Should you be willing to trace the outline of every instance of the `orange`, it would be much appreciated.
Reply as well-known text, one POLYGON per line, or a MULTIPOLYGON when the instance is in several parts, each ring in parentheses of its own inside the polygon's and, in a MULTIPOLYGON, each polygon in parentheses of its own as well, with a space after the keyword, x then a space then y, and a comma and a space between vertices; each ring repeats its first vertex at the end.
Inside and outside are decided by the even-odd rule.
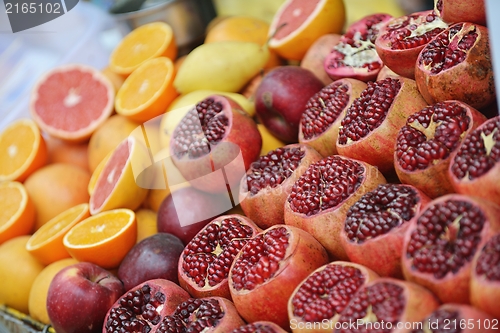
POLYGON ((133 130, 137 128, 140 124, 120 115, 115 114, 106 120, 92 135, 88 144, 88 152, 89 168, 92 173, 97 166, 104 158, 111 151, 130 134, 133 130))
POLYGON ((109 158, 105 163, 97 179, 89 201, 91 214, 94 215, 103 211, 120 208, 137 209, 142 203, 147 195, 149 187, 141 187, 137 184, 137 180, 141 172, 148 167, 151 163, 146 147, 133 136, 130 136, 120 143, 112 153, 109 158))
POLYGON ((6 181, 4 182, 0 182, 0 245, 13 237, 30 234, 35 224, 35 208, 32 201, 29 197, 27 191, 22 183, 11 181, 6 181))
POLYGON ((269 48, 285 59, 298 61, 302 59, 311 45, 321 36, 330 33, 341 33, 346 19, 346 13, 343 0, 286 0, 281 6, 274 16, 269 29, 269 48))
POLYGON ((42 167, 31 175, 24 183, 27 191, 35 206, 36 214, 35 231, 47 222, 64 211, 81 203, 88 203, 89 199, 88 188, 88 184, 90 180, 90 172, 74 165, 65 163, 56 163, 42 167))
POLYGON ((28 314, 35 320, 47 325, 50 324, 50 320, 48 316, 46 305, 46 301, 49 287, 52 280, 57 273, 64 268, 79 262, 72 258, 65 258, 57 261, 47 266, 38 274, 33 282, 29 295, 28 304, 29 312, 28 314))
POLYGON ((27 250, 41 262, 45 265, 48 265, 59 260, 71 257, 63 245, 63 237, 72 227, 81 221, 90 216, 89 206, 86 202, 75 206, 67 210, 56 216, 38 229, 30 238, 27 244, 27 250))
POLYGON ((111 70, 109 66, 108 66, 101 70, 101 72, 109 79, 113 86, 116 94, 119 89, 123 83, 125 79, 123 76, 116 73, 111 70))
POLYGON ((257 124, 257 126, 262 138, 262 145, 261 149, 260 156, 264 156, 265 155, 269 152, 278 148, 285 146, 285 143, 284 143, 277 138, 272 134, 269 131, 263 124, 257 124))
POLYGON ((38 274, 43 270, 44 266, 26 250, 26 244, 29 239, 30 235, 25 235, 13 238, 0 245, 0 304, 4 304, 14 309, 26 314, 29 312, 28 307, 29 296, 32 285, 38 274))
POLYGON ((45 141, 41 134, 39 129, 33 120, 29 119, 21 119, 12 123, 4 129, 0 135, 0 181, 12 180, 17 181, 23 181, 33 172, 47 163, 47 151, 45 141))
POLYGON ((48 156, 48 163, 66 163, 73 164, 82 168, 88 170, 89 166, 88 153, 88 142, 74 144, 68 143, 62 140, 53 137, 49 135, 44 138, 47 144, 48 156))
POLYGON ((142 208, 135 212, 136 216, 137 224, 137 243, 144 239, 157 233, 157 212, 150 209, 142 208))
POLYGON ((116 97, 115 106, 116 112, 132 120, 139 122, 144 122, 149 120, 164 113, 171 102, 179 95, 173 84, 175 74, 173 61, 166 57, 158 57, 145 62, 130 75, 125 81, 118 92, 116 97))
MULTIPOLYGON (((218 22, 208 31, 204 42, 209 43, 223 41, 244 41, 257 43, 260 45, 265 45, 268 39, 269 23, 256 17, 238 15, 222 19, 218 22)), ((276 52, 271 51, 269 59, 264 69, 272 68, 281 65, 282 61, 276 52)))
POLYGON ((114 87, 108 78, 97 69, 87 65, 71 64, 59 66, 47 72, 35 86, 31 95, 30 108, 31 116, 43 131, 59 139, 72 142, 82 142, 88 140, 97 127, 101 124, 112 114, 115 94, 114 87))
POLYGON ((109 67, 112 71, 123 76, 127 76, 131 73, 147 60, 162 56, 175 60, 177 53, 177 46, 172 28, 167 23, 161 22, 156 22, 145 24, 135 29, 125 36, 119 44, 115 48, 110 56, 109 67))
POLYGON ((116 209, 99 213, 86 219, 72 227, 65 236, 63 240, 64 245, 72 257, 80 261, 92 262, 104 268, 109 269, 118 267, 120 263, 132 247, 136 244, 137 236, 137 223, 135 214, 132 210, 126 209, 116 209))

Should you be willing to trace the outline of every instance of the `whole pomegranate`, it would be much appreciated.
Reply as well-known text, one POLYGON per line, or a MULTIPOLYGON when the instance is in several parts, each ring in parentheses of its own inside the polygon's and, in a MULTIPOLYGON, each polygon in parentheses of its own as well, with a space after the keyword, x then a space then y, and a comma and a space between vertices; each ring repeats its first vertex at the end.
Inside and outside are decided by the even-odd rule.
POLYGON ((469 286, 472 267, 472 261, 475 255, 494 234, 500 230, 500 207, 487 201, 472 197, 455 194, 449 194, 433 200, 417 215, 413 218, 406 234, 403 249, 402 262, 403 272, 405 279, 415 282, 431 290, 444 303, 452 302, 466 304, 470 302, 469 286))
POLYGON ((335 326, 341 312, 347 305, 351 299, 361 287, 378 278, 377 274, 364 266, 353 263, 341 261, 334 261, 323 266, 317 269, 299 284, 288 301, 288 314, 290 321, 290 327, 293 333, 320 332, 331 332, 331 328, 335 326))
POLYGON ((500 318, 500 309, 498 306, 498 301, 500 298, 500 234, 497 233, 480 249, 473 260, 470 285, 470 298, 471 304, 477 308, 482 310, 497 318, 500 318))
POLYGON ((439 16, 447 23, 470 22, 485 26, 487 22, 485 6, 485 0, 435 0, 435 4, 434 9, 439 16))
POLYGON ((401 259, 404 237, 409 225, 409 221, 424 208, 430 200, 426 195, 411 185, 395 184, 381 184, 371 191, 365 194, 348 209, 340 235, 340 241, 350 261, 366 266, 381 276, 402 277, 401 259))
POLYGON ((289 330, 289 323, 287 311, 287 302, 296 286, 314 270, 328 262, 328 257, 326 251, 317 240, 305 231, 291 226, 281 225, 275 225, 261 232, 248 241, 235 258, 229 274, 229 285, 231 296, 239 313, 247 322, 262 321, 270 321, 276 323, 284 329, 289 330))
POLYGON ((261 228, 265 229, 273 225, 284 223, 284 204, 289 193, 294 183, 305 171, 314 162, 319 161, 322 157, 315 149, 305 144, 291 144, 273 150, 261 157, 251 165, 245 177, 241 179, 239 197, 241 201, 240 205, 244 213, 261 228))
POLYGON ((310 98, 303 113, 299 127, 299 142, 307 144, 315 149, 324 157, 337 154, 336 144, 334 144, 337 140, 340 124, 345 112, 350 106, 355 99, 359 97, 361 93, 367 86, 364 82, 359 80, 346 78, 335 81, 325 87, 310 98))
POLYGON ((164 317, 173 314, 179 304, 189 299, 189 294, 178 285, 168 280, 162 279, 153 279, 145 282, 129 290, 116 301, 107 312, 102 333, 127 332, 131 333, 138 332, 157 332, 157 329, 164 317))
POLYGON ((500 115, 486 121, 476 129, 467 134, 462 144, 451 158, 448 174, 451 184, 455 191, 459 193, 476 196, 496 203, 500 205, 500 115))
POLYGON ((376 188, 379 184, 386 183, 384 176, 374 167, 367 163, 337 155, 332 155, 312 164, 295 183, 286 201, 284 210, 285 224, 300 228, 312 235, 325 247, 329 254, 331 259, 347 260, 347 255, 340 241, 340 234, 348 209, 366 193, 376 188))
POLYGON ((248 115, 237 103, 228 97, 220 95, 212 95, 199 102, 194 108, 189 111, 175 128, 172 134, 170 142, 170 151, 173 162, 185 179, 189 181, 192 186, 206 192, 219 193, 228 191, 228 187, 233 188, 237 187, 241 178, 251 163, 258 158, 262 144, 262 139, 255 122, 248 115))
POLYGON ((409 78, 414 79, 415 63, 420 52, 427 43, 440 32, 449 26, 432 10, 426 11, 418 12, 399 17, 395 17, 388 21, 382 26, 375 43, 376 50, 383 63, 397 74, 409 78))
POLYGON ((373 332, 402 333, 411 332, 414 322, 420 322, 436 309, 440 305, 434 294, 420 285, 410 282, 392 278, 380 278, 374 280, 361 288, 351 299, 351 300, 341 313, 338 322, 335 326, 335 333, 373 332))
POLYGON ((467 22, 460 22, 452 25, 440 33, 422 49, 416 61, 415 78, 419 91, 429 104, 447 100, 459 100, 477 109, 485 107, 492 103, 495 99, 494 77, 491 60, 488 28, 483 26, 467 22))
POLYGON ((345 115, 341 122, 341 126, 336 143, 337 150, 340 155, 364 161, 379 168, 380 172, 387 173, 394 169, 394 152, 396 140, 399 131, 405 124, 407 118, 414 113, 424 108, 427 104, 419 92, 414 80, 400 77, 398 78, 387 78, 381 81, 369 82, 367 87, 346 111, 345 115))
POLYGON ((452 153, 457 150, 465 136, 486 120, 485 116, 475 109, 460 101, 442 101, 426 107, 410 116, 397 135, 394 159, 395 169, 399 180, 403 183, 413 185, 425 193, 432 199, 455 191, 450 181, 448 171, 452 153))
POLYGON ((190 293, 190 295, 197 298, 213 296, 218 296, 231 299, 228 283, 228 274, 234 258, 239 251, 247 242, 251 238, 261 231, 251 220, 241 215, 236 214, 220 216, 208 223, 186 246, 180 255, 178 262, 178 279, 181 286, 190 293))

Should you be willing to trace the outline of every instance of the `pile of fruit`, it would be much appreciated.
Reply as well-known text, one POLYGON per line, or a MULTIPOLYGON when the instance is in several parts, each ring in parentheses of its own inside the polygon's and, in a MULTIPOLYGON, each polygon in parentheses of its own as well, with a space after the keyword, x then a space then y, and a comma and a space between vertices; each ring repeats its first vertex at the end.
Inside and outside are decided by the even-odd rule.
POLYGON ((101 70, 82 65, 57 66, 39 80, 31 95, 30 118, 17 120, 0 133, 0 302, 64 333, 75 332, 328 332, 491 332, 500 328, 500 129, 484 4, 477 0, 436 0, 434 9, 398 17, 378 12, 344 27, 346 18, 343 0, 289 0, 283 3, 270 24, 256 18, 239 16, 219 18, 210 25, 205 42, 187 54, 179 57, 172 27, 160 22, 144 25, 127 34, 111 55, 108 68, 101 70))

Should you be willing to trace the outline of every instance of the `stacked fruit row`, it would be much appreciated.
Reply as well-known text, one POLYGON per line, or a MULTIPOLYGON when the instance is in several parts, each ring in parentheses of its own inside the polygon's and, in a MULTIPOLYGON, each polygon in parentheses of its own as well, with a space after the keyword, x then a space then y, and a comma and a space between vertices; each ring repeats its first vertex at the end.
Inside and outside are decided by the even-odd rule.
POLYGON ((102 71, 80 65, 60 66, 42 78, 32 94, 31 119, 18 120, 0 134, 0 202, 6 206, 0 225, 0 301, 64 332, 304 332, 309 331, 362 332, 426 332, 444 330, 475 332, 498 330, 498 307, 500 255, 500 117, 496 113, 494 84, 483 1, 437 1, 434 10, 398 17, 377 13, 354 23, 339 36, 346 17, 342 0, 294 1, 285 2, 270 25, 255 18, 234 17, 217 20, 207 33, 206 42, 185 56, 178 58, 174 34, 167 24, 155 23, 140 27, 126 36, 110 57, 109 67, 102 71))

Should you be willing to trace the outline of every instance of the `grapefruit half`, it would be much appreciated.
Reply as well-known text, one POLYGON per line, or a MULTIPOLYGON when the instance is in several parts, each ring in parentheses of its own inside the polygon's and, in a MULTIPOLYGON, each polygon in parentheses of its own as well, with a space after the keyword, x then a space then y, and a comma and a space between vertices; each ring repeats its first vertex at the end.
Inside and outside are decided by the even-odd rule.
POLYGON ((30 111, 33 119, 42 130, 55 137, 70 142, 81 142, 89 139, 91 135, 113 112, 114 100, 114 87, 108 78, 98 70, 89 66, 77 64, 59 66, 46 73, 35 86, 30 100, 30 111))

